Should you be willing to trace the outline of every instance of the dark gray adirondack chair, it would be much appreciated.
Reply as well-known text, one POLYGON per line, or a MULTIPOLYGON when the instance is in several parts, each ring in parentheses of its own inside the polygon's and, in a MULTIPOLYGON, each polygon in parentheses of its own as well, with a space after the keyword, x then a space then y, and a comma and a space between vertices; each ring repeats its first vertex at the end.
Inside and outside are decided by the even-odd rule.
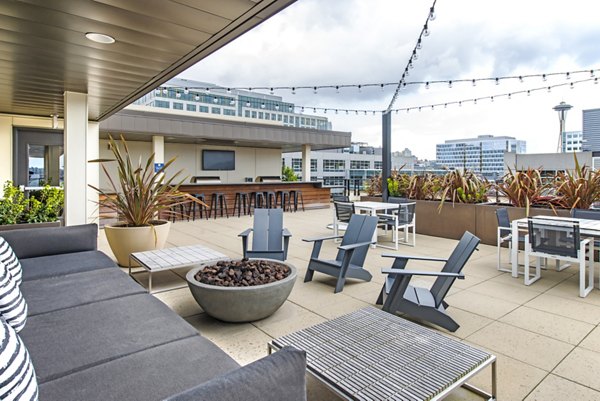
POLYGON ((333 236, 311 239, 302 239, 306 242, 314 242, 313 249, 304 282, 308 282, 312 280, 315 270, 337 278, 335 293, 342 292, 346 278, 354 278, 366 281, 370 281, 372 276, 363 266, 368 250, 370 245, 374 243, 373 238, 378 222, 378 218, 373 216, 354 214, 351 217, 345 232, 343 236, 333 236), (335 260, 327 260, 319 259, 319 255, 323 240, 342 238, 342 242, 338 248, 338 252, 335 260))
POLYGON ((286 228, 283 228, 283 210, 279 208, 277 209, 255 209, 253 228, 248 229, 238 235, 242 238, 243 258, 267 258, 285 261, 287 258, 288 245, 291 234, 286 228), (248 238, 251 232, 253 233, 252 238, 252 250, 248 250, 248 238))
POLYGON ((447 260, 438 258, 406 256, 387 254, 381 256, 394 258, 394 263, 390 269, 382 269, 382 273, 389 274, 377 300, 377 304, 383 304, 383 310, 392 313, 400 312, 416 318, 430 322, 453 332, 460 327, 446 312, 448 305, 444 300, 455 279, 465 279, 461 271, 480 242, 479 238, 466 231, 455 249, 447 260), (446 262, 441 272, 433 272, 405 270, 406 264, 411 259, 416 260, 435 261, 446 262), (410 286, 410 280, 414 275, 427 276, 438 276, 430 290, 425 288, 410 286))

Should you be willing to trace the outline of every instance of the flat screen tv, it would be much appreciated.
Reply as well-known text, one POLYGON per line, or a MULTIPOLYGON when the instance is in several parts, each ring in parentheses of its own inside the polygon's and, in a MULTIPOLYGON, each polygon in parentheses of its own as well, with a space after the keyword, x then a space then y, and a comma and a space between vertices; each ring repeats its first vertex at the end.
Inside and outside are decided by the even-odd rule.
POLYGON ((202 169, 207 171, 214 170, 235 170, 235 151, 215 150, 202 150, 202 169))

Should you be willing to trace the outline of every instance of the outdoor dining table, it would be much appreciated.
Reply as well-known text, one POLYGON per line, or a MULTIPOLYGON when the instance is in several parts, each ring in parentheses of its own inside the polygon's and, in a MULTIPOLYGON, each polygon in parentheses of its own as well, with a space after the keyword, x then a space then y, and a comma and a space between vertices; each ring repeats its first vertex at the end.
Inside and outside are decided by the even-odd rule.
MULTIPOLYGON (((363 202, 354 202, 355 209, 359 212, 363 211, 375 217, 379 212, 384 212, 389 211, 398 210, 402 207, 405 207, 412 204, 416 202, 398 203, 375 202, 373 201, 365 201, 363 202)), ((377 229, 374 233, 373 238, 374 245, 372 245, 373 248, 377 246, 384 247, 388 247, 377 244, 377 229)), ((397 238, 398 233, 395 233, 396 237, 397 238)))
MULTIPOLYGON (((514 220, 511 223, 512 242, 511 261, 511 265, 512 277, 516 278, 519 276, 518 265, 518 257, 519 245, 518 241, 519 235, 519 231, 527 231, 528 217, 514 220)), ((582 236, 586 236, 600 238, 600 220, 584 219, 567 217, 551 216, 540 216, 546 219, 561 220, 567 220, 571 221, 575 220, 579 222, 580 232, 582 236)))

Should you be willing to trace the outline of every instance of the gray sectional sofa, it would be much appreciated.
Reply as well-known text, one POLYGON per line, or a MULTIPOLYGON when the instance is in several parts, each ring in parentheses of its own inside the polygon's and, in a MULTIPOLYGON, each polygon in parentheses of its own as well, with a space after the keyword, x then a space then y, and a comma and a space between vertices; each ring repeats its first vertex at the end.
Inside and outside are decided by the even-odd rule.
POLYGON ((304 352, 291 349, 281 351, 242 368, 231 358, 160 301, 150 295, 117 266, 111 259, 97 249, 97 225, 90 224, 69 227, 17 230, 0 234, 13 248, 23 267, 23 282, 20 287, 29 307, 27 323, 20 335, 31 356, 38 380, 41 400, 87 400, 235 400, 306 400, 305 377, 306 361, 304 352))

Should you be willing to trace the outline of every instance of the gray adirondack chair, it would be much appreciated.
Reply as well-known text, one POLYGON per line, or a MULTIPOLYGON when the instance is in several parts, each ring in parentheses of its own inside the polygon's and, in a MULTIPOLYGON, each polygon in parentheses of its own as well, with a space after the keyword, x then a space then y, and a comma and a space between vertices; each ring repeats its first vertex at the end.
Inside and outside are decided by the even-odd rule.
POLYGON ((267 258, 285 261, 287 258, 288 247, 291 234, 287 229, 283 227, 283 210, 279 208, 277 209, 256 209, 254 217, 253 228, 249 228, 238 235, 242 238, 243 258, 267 258), (248 250, 248 238, 252 232, 252 250, 248 250))
POLYGON ((304 282, 308 282, 312 280, 315 271, 323 273, 337 278, 335 293, 341 292, 345 283, 346 278, 354 278, 366 281, 370 281, 372 276, 363 266, 368 250, 370 245, 374 243, 373 238, 379 219, 375 216, 353 214, 351 217, 345 232, 343 236, 333 236, 310 239, 302 239, 306 242, 314 242, 313 249, 304 282), (319 259, 320 252, 323 240, 342 238, 335 260, 327 260, 319 259))
POLYGON ((443 300, 456 279, 465 279, 461 271, 480 242, 479 238, 466 231, 458 244, 448 259, 387 254, 381 256, 394 258, 394 263, 390 269, 382 269, 382 273, 388 274, 386 281, 380 293, 376 303, 383 304, 383 310, 392 313, 404 313, 410 316, 430 322, 453 332, 457 330, 460 326, 445 312, 449 305, 443 300), (433 261, 446 262, 441 272, 436 272, 404 270, 409 260, 433 261), (423 276, 438 276, 431 289, 414 287, 409 284, 411 279, 414 275, 423 276))

